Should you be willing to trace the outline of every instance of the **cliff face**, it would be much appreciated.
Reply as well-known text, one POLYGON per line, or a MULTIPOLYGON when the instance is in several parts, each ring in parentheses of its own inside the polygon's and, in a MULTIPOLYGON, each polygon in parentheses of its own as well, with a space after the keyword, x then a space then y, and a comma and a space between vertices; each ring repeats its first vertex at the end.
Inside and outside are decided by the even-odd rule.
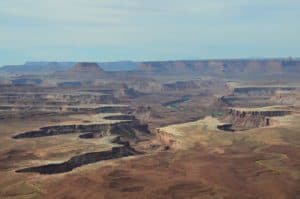
POLYGON ((69 79, 84 79, 95 78, 103 76, 104 72, 104 70, 96 63, 85 62, 82 62, 75 64, 73 67, 61 73, 57 73, 57 74, 69 79))
POLYGON ((271 101, 278 104, 285 105, 294 105, 298 106, 300 103, 300 91, 298 88, 297 90, 291 91, 278 91, 271 97, 271 101))
MULTIPOLYGON (((69 125, 53 126, 43 127, 38 130, 25 132, 14 136, 13 138, 18 139, 45 137, 58 135, 69 134, 80 133, 80 138, 89 138, 102 137, 110 135, 119 135, 122 141, 136 141, 145 137, 151 136, 151 133, 148 128, 148 125, 142 124, 137 120, 135 119, 131 121, 123 121, 118 123, 108 124, 98 124, 76 125, 69 125)), ((114 119, 116 118, 111 118, 114 119)), ((117 118, 120 119, 122 118, 117 118)))
POLYGON ((295 100, 297 95, 297 87, 293 86, 284 86, 268 85, 255 86, 237 87, 233 89, 229 95, 221 97, 220 100, 225 104, 232 107, 259 107, 276 105, 280 104, 285 105, 292 105, 296 104, 297 100, 295 100))
POLYGON ((272 74, 276 74, 284 72, 287 73, 291 73, 300 72, 300 60, 284 59, 273 59, 275 60, 270 59, 266 60, 214 60, 192 61, 172 61, 150 62, 141 62, 139 65, 139 69, 146 72, 161 73, 196 73, 203 74, 201 73, 210 74, 244 74, 255 73, 272 74))
POLYGON ((163 86, 162 90, 165 91, 178 91, 178 90, 180 91, 190 89, 197 89, 201 87, 196 83, 198 82, 192 81, 176 81, 178 82, 170 83, 163 84, 163 86))
POLYGON ((100 74, 104 72, 102 68, 100 68, 100 67, 97 63, 87 62, 80 62, 76 64, 75 63, 74 67, 67 71, 69 72, 80 73, 89 72, 100 73, 100 74))
POLYGON ((208 61, 163 61, 159 62, 141 62, 139 65, 139 69, 146 72, 163 73, 184 73, 203 72, 216 72, 221 73, 223 69, 223 65, 222 62, 208 61))
POLYGON ((263 114, 262 114, 258 112, 247 112, 230 109, 227 115, 225 116, 223 120, 228 123, 231 123, 232 125, 231 129, 240 130, 244 130, 248 129, 262 127, 267 126, 270 124, 269 123, 263 114))
POLYGON ((240 110, 230 109, 226 115, 222 118, 222 122, 223 120, 227 124, 218 126, 219 129, 224 130, 232 130, 230 131, 239 130, 245 130, 255 128, 263 127, 271 125, 272 122, 271 117, 274 117, 287 115, 291 113, 290 111, 281 110, 253 111, 244 111, 240 110))
POLYGON ((256 96, 265 96, 274 95, 276 92, 281 91, 287 91, 285 92, 293 91, 297 88, 293 87, 275 87, 269 86, 271 87, 246 87, 234 88, 234 95, 239 95, 256 96))

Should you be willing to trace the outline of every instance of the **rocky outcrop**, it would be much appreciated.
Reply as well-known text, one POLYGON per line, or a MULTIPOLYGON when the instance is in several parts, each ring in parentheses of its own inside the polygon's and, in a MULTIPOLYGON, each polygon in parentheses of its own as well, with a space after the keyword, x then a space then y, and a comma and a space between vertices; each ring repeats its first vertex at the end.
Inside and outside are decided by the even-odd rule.
POLYGON ((6 105, 11 104, 11 105, 15 104, 20 105, 30 105, 34 106, 38 105, 53 106, 74 105, 83 104, 85 105, 90 104, 114 104, 120 101, 114 96, 110 94, 106 94, 89 92, 74 91, 69 93, 65 92, 66 93, 44 92, 32 92, 28 91, 20 92, 10 92, 0 91, 0 103, 6 105))
POLYGON ((278 87, 268 86, 264 86, 262 87, 244 87, 234 88, 234 95, 239 95, 256 96, 267 96, 274 95, 276 92, 281 91, 292 91, 296 89, 295 87, 278 87))
POLYGON ((80 138, 86 138, 101 137, 109 135, 116 135, 120 136, 123 140, 130 141, 137 141, 143 138, 152 135, 148 128, 148 125, 142 124, 137 120, 133 120, 131 121, 126 121, 117 123, 109 124, 101 124, 73 125, 69 125, 53 126, 43 127, 38 130, 25 132, 14 136, 13 138, 16 139, 32 138, 52 136, 66 134, 70 134, 79 133, 84 135, 80 138), (86 135, 86 133, 90 133, 86 135))
POLYGON ((166 146, 166 148, 176 148, 177 145, 178 147, 178 142, 180 142, 179 140, 175 138, 175 136, 167 132, 162 130, 163 129, 156 129, 156 136, 157 138, 162 144, 166 146))
POLYGON ((224 121, 232 124, 232 127, 229 129, 236 130, 244 130, 261 127, 267 126, 267 122, 265 117, 262 115, 254 115, 250 113, 235 111, 231 112, 231 110, 228 115, 227 114, 223 120, 224 121))
POLYGON ((103 77, 103 76, 105 73, 103 69, 96 63, 86 62, 80 62, 76 64, 71 68, 65 71, 61 72, 57 72, 56 71, 55 76, 66 79, 83 80, 89 80, 98 78, 103 77))
POLYGON ((291 111, 289 110, 264 110, 264 108, 261 108, 261 110, 256 110, 254 109, 253 111, 249 110, 241 110, 232 108, 230 109, 229 110, 229 114, 236 115, 242 117, 246 115, 247 114, 254 116, 274 117, 282 116, 291 114, 291 111))
POLYGON ((294 105, 298 106, 300 103, 300 92, 299 87, 298 89, 291 91, 277 91, 274 96, 272 96, 270 100, 274 103, 282 105, 294 105))
POLYGON ((221 62, 209 61, 159 61, 155 62, 144 62, 140 63, 139 67, 141 71, 147 72, 158 73, 162 73, 166 74, 167 73, 171 74, 178 73, 201 73, 206 72, 206 73, 210 72, 214 72, 221 73, 223 68, 223 66, 221 62))
POLYGON ((96 75, 100 75, 103 74, 104 71, 103 70, 97 63, 87 62, 80 62, 76 64, 72 67, 72 68, 66 71, 66 72, 74 75, 87 73, 91 73, 96 75))
MULTIPOLYGON (((281 104, 276 102, 276 100, 273 100, 277 93, 290 93, 294 92, 297 88, 298 87, 292 87, 270 86, 250 86, 248 87, 240 87, 234 88, 232 94, 227 96, 224 96, 220 98, 221 101, 229 106, 236 107, 256 107, 267 106, 271 106, 275 104, 281 104)), ((280 102, 280 100, 277 101, 280 102)))
POLYGON ((229 109, 229 110, 222 119, 222 121, 227 122, 225 123, 229 125, 219 125, 218 128, 222 130, 227 130, 231 131, 240 130, 245 130, 255 128, 263 127, 271 125, 272 121, 271 118, 273 117, 282 116, 286 115, 291 114, 291 111, 283 110, 276 110, 246 111, 233 109, 229 109))
POLYGON ((201 87, 194 81, 177 81, 175 82, 163 84, 163 86, 162 90, 165 91, 181 91, 189 89, 198 89, 201 87))

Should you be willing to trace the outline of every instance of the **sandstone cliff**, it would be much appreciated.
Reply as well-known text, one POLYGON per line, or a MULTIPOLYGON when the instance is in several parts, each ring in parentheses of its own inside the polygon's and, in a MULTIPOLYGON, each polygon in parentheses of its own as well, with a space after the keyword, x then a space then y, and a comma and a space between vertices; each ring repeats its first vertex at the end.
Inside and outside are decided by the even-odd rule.
POLYGON ((139 63, 139 69, 146 72, 159 73, 173 73, 210 74, 226 74, 230 75, 235 74, 272 74, 289 73, 293 73, 300 72, 300 61, 292 59, 263 59, 259 60, 236 59, 232 60, 211 60, 189 61, 169 61, 143 62, 139 63))
POLYGON ((103 69, 96 63, 86 62, 80 62, 76 64, 71 68, 63 72, 57 73, 55 74, 64 78, 71 79, 75 79, 79 80, 84 79, 88 80, 98 78, 104 75, 105 73, 103 69))
POLYGON ((249 110, 229 109, 222 119, 222 121, 227 123, 223 125, 218 126, 219 129, 224 130, 245 130, 255 128, 263 127, 271 125, 272 121, 271 118, 291 114, 291 111, 287 110, 252 110, 254 111, 249 110))

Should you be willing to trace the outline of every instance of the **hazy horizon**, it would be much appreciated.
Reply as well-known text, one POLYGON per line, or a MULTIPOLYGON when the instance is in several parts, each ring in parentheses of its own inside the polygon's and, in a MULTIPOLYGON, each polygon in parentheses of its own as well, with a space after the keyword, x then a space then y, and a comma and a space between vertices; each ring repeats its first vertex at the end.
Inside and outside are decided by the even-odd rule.
POLYGON ((91 61, 102 62, 124 60, 143 61, 166 60, 180 60, 258 58, 275 58, 300 57, 300 39, 298 35, 300 28, 298 20, 300 16, 299 10, 300 2, 295 0, 276 0, 269 2, 238 0, 231 0, 224 2, 213 0, 208 2, 203 0, 188 0, 183 2, 178 0, 155 1, 135 0, 90 1, 78 0, 66 0, 62 1, 54 0, 39 1, 35 0, 11 0, 0 3, 0 66, 7 65, 22 64, 28 61, 91 61))
POLYGON ((22 63, 14 64, 10 64, 0 65, 0 69, 1 67, 10 66, 21 65, 33 63, 52 63, 50 62, 56 63, 54 62, 61 63, 69 63, 67 62, 74 63, 86 62, 97 63, 106 63, 125 62, 131 62, 135 63, 144 62, 155 62, 174 61, 197 61, 216 60, 281 60, 288 59, 299 60, 300 58, 300 57, 248 57, 250 58, 245 57, 242 57, 238 58, 214 58, 208 59, 210 58, 204 59, 206 58, 200 59, 174 59, 154 60, 113 60, 109 61, 93 60, 89 60, 85 61, 77 60, 70 61, 66 60, 40 60, 30 61, 26 61, 22 63))

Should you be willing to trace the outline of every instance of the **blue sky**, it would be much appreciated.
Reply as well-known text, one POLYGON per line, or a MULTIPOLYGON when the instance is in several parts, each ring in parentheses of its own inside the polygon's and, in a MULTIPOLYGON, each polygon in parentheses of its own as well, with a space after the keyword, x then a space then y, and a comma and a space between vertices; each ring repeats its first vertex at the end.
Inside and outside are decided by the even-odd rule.
POLYGON ((277 57, 300 57, 300 0, 294 0, 202 0, 0 0, 0 65, 11 64, 20 64, 26 61, 106 61, 129 60, 162 60, 226 58, 277 57))

